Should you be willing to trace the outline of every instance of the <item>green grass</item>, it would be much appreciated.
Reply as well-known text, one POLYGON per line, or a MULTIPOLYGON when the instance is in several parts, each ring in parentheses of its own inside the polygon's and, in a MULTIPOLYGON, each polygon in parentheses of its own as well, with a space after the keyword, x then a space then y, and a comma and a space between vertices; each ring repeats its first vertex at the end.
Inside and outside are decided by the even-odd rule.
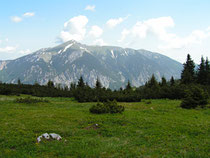
POLYGON ((13 97, 15 96, 0 96, 0 158, 15 157, 27 157, 49 158, 58 157, 88 157, 92 158, 97 157, 145 157, 149 158, 160 157, 175 157, 206 158, 210 157, 210 108, 186 110, 179 107, 181 101, 171 100, 152 100, 148 105, 148 100, 144 100, 139 103, 119 103, 125 107, 123 114, 105 114, 99 115, 90 113, 89 109, 94 103, 78 103, 71 98, 46 98, 50 103, 39 103, 33 104, 15 103, 15 99, 28 96, 13 97), (47 133, 58 133, 63 137, 62 141, 44 141, 38 144, 36 143, 36 139, 40 134, 47 133), (100 128, 95 128, 93 124, 98 124, 100 128))

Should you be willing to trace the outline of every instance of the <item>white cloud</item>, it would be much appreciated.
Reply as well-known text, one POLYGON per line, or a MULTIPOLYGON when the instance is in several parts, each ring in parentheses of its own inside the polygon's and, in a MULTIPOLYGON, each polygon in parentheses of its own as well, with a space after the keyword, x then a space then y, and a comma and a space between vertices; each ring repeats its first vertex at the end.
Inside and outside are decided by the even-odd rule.
POLYGON ((102 30, 99 26, 95 25, 93 26, 92 26, 90 31, 89 34, 91 36, 93 36, 97 38, 101 36, 103 33, 103 28, 102 30))
POLYGON ((167 33, 166 29, 172 27, 174 27, 174 22, 172 18, 170 17, 161 17, 159 18, 155 18, 147 20, 142 22, 140 21, 136 23, 130 31, 134 36, 137 36, 141 38, 145 38, 146 37, 148 33, 152 33, 158 36, 159 39, 163 40, 167 40, 168 36, 173 36, 172 34, 170 35, 167 33))
POLYGON ((117 41, 119 42, 122 42, 127 36, 128 35, 130 34, 130 31, 126 29, 123 29, 122 33, 121 31, 121 39, 117 41))
POLYGON ((17 23, 20 22, 25 18, 31 17, 35 15, 35 13, 33 12, 27 12, 23 14, 22 17, 18 16, 15 16, 11 17, 11 19, 12 21, 17 23))
POLYGON ((87 5, 85 9, 85 10, 94 11, 95 11, 95 5, 87 5))
POLYGON ((79 15, 81 16, 77 16, 72 18, 68 21, 64 23, 64 28, 62 32, 61 30, 60 36, 61 37, 59 37, 61 41, 65 42, 69 40, 74 40, 79 41, 83 40, 86 34, 86 26, 88 22, 88 18, 85 16, 79 15))
POLYGON ((103 46, 108 44, 105 42, 104 41, 104 40, 100 38, 101 39, 97 39, 92 43, 95 45, 103 46))
POLYGON ((17 23, 22 21, 22 18, 17 16, 15 16, 11 17, 11 19, 12 21, 17 23))
POLYGON ((164 40, 165 44, 160 44, 158 48, 162 50, 173 49, 178 49, 182 48, 195 44, 202 44, 202 42, 205 38, 209 37, 208 33, 205 32, 201 30, 194 30, 196 31, 192 31, 192 33, 185 37, 179 37, 179 36, 174 34, 174 36, 168 37, 168 41, 164 40))
POLYGON ((11 46, 7 46, 3 48, 0 48, 0 52, 6 53, 9 52, 15 51, 17 47, 11 46))
POLYGON ((27 12, 23 14, 23 17, 31 17, 35 15, 35 13, 33 12, 27 12))
POLYGON ((109 19, 106 23, 109 28, 113 28, 117 26, 119 24, 126 20, 128 17, 129 16, 127 16, 123 18, 121 17, 117 19, 109 19))
POLYGON ((175 25, 174 20, 170 17, 161 17, 157 18, 149 19, 145 21, 138 21, 132 28, 128 29, 124 29, 121 33, 121 38, 118 42, 123 42, 127 37, 131 37, 133 39, 138 38, 142 39, 146 38, 149 34, 158 39, 160 44, 157 46, 160 50, 171 49, 178 49, 194 44, 199 44, 203 41, 202 40, 210 36, 210 31, 208 32, 209 27, 206 31, 198 30, 192 31, 192 33, 185 37, 180 37, 174 33, 170 33, 167 29, 169 28, 173 28, 175 25))
POLYGON ((26 55, 31 53, 31 50, 29 49, 25 49, 27 50, 21 50, 18 52, 22 55, 26 55))

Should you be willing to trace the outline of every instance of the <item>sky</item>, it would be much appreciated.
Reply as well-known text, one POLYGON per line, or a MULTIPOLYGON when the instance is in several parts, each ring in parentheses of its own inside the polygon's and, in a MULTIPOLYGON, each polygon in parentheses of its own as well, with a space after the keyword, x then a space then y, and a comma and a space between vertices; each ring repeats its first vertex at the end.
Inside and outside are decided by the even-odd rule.
POLYGON ((119 46, 124 48, 145 49, 150 51, 157 52, 170 57, 182 63, 186 61, 186 57, 188 52, 196 63, 200 63, 201 55, 205 58, 210 56, 210 0, 34 0, 0 0, 0 60, 11 60, 34 52, 42 48, 53 47, 69 40, 73 39, 81 43, 91 45, 106 45, 119 46))

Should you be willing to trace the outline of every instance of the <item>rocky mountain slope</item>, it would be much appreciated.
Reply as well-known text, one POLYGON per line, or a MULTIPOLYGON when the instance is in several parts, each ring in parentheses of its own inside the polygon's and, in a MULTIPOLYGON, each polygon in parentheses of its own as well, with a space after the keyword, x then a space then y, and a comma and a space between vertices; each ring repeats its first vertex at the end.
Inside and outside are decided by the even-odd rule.
POLYGON ((52 48, 47 48, 41 49, 33 53, 14 60, 6 61, 0 61, 0 81, 10 83, 17 83, 18 78, 24 83, 28 83, 32 84, 35 82, 42 84, 46 84, 50 80, 54 81, 55 83, 69 86, 71 82, 77 82, 79 77, 82 75, 84 79, 89 85, 94 86, 98 76, 103 86, 112 88, 113 89, 124 86, 129 79, 133 86, 139 86, 145 83, 153 73, 159 81, 163 75, 168 79, 172 76, 179 79, 182 66, 182 64, 163 55, 144 50, 138 50, 109 46, 89 46, 73 41, 69 41, 65 43, 52 48))

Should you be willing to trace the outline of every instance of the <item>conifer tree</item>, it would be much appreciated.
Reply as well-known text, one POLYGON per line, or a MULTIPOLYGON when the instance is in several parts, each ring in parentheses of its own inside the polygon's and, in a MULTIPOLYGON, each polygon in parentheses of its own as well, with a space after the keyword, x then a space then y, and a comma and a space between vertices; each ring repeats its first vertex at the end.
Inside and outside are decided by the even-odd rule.
POLYGON ((80 78, 78 82, 78 85, 76 85, 80 88, 84 88, 85 86, 85 84, 82 76, 80 76, 80 78))
POLYGON ((96 89, 101 89, 102 87, 102 85, 98 77, 96 81, 96 87, 95 85, 96 89))
POLYGON ((170 86, 174 86, 175 82, 173 75, 170 80, 170 86))
POLYGON ((72 82, 70 85, 70 91, 77 89, 76 88, 76 84, 72 82))
POLYGON ((48 87, 50 88, 54 88, 54 85, 53 81, 49 80, 47 84, 48 87))
POLYGON ((205 74, 206 82, 209 86, 210 84, 210 66, 208 58, 206 58, 205 64, 205 68, 206 76, 205 74))
POLYGON ((203 55, 201 58, 201 62, 198 69, 197 76, 197 83, 202 84, 202 85, 206 84, 206 74, 205 65, 205 61, 203 57, 203 55))
POLYGON ((131 90, 132 89, 129 79, 128 82, 126 86, 126 89, 124 90, 131 90))
POLYGON ((21 82, 19 78, 18 79, 18 83, 17 81, 18 85, 21 85, 21 82))
POLYGON ((163 87, 167 85, 167 82, 165 77, 164 76, 162 77, 161 86, 163 87))
POLYGON ((195 80, 195 72, 194 70, 195 66, 194 62, 191 58, 189 54, 187 55, 187 59, 186 63, 183 64, 184 68, 181 74, 181 83, 184 84, 189 84, 194 82, 195 80))
POLYGON ((155 88, 159 87, 158 83, 154 75, 154 73, 149 81, 148 80, 147 86, 150 88, 155 88))

